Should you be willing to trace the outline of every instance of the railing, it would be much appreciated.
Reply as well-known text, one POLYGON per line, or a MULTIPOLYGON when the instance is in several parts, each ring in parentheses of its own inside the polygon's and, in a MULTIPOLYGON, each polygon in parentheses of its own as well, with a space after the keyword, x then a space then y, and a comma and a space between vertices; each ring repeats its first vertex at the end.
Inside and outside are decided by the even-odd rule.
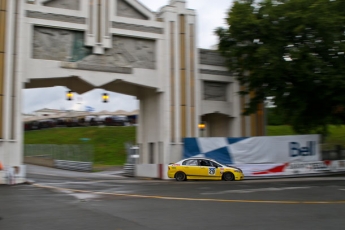
POLYGON ((54 162, 54 166, 57 168, 73 170, 82 171, 92 171, 92 166, 94 151, 93 146, 88 144, 70 145, 43 144, 25 144, 24 147, 24 157, 32 157, 44 159, 52 159, 54 162))
POLYGON ((126 144, 125 142, 125 146, 127 154, 127 159, 123 169, 124 169, 124 175, 127 176, 131 176, 131 177, 135 175, 135 165, 139 162, 137 162, 139 154, 138 156, 138 147, 134 145, 131 143, 127 142, 126 144))
POLYGON ((322 159, 325 160, 345 160, 345 149, 343 146, 339 145, 329 145, 323 144, 322 146, 321 144, 322 154, 322 159))

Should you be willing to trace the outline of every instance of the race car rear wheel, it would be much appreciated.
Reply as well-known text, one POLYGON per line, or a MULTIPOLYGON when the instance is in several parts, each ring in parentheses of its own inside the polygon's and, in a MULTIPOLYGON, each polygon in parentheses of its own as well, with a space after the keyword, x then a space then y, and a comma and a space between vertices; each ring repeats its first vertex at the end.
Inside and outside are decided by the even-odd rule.
POLYGON ((230 172, 227 172, 223 174, 223 180, 228 181, 233 181, 235 177, 234 178, 234 174, 230 172))
POLYGON ((185 181, 186 179, 186 174, 182 172, 177 172, 175 175, 176 182, 177 181, 185 181))

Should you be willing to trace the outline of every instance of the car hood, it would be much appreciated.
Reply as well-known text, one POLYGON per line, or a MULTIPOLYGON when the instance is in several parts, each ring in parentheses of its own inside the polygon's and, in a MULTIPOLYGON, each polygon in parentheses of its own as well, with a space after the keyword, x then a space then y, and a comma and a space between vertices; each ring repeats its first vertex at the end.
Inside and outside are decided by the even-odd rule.
POLYGON ((240 168, 232 166, 233 165, 226 165, 226 167, 239 170, 242 172, 242 170, 240 168))

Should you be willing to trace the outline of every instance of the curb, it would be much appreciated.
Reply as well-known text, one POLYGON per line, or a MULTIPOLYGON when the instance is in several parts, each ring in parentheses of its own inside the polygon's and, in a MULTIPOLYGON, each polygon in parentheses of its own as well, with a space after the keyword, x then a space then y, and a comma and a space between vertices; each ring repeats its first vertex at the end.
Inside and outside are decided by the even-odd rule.
POLYGON ((35 181, 31 180, 25 180, 27 181, 23 182, 23 184, 31 185, 35 184, 35 181))

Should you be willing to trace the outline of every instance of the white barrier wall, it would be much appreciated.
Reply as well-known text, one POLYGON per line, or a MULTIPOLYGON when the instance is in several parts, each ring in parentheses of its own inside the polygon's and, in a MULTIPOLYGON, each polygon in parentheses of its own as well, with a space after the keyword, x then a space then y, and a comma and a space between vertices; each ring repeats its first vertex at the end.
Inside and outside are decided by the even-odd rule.
POLYGON ((246 178, 257 177, 257 178, 262 177, 276 177, 291 176, 289 177, 298 176, 304 176, 316 174, 327 175, 327 174, 345 172, 345 160, 333 160, 335 161, 327 160, 322 161, 306 162, 297 162, 278 164, 235 164, 236 167, 241 168, 246 178))
POLYGON ((140 165, 136 165, 135 172, 135 176, 138 177, 143 177, 161 179, 169 179, 167 175, 168 168, 168 164, 138 164, 140 165))
POLYGON ((140 165, 136 165, 135 172, 135 176, 138 177, 144 177, 155 178, 159 178, 159 164, 138 164, 140 165))
POLYGON ((319 148, 319 135, 291 135, 289 136, 272 136, 252 137, 230 138, 223 137, 211 138, 184 138, 184 150, 183 157, 185 158, 197 156, 211 158, 223 164, 269 164, 295 162, 309 162, 322 160, 319 148))
MULTIPOLYGON (((345 173, 345 160, 335 160, 333 161, 327 160, 323 161, 307 162, 299 162, 280 164, 238 164, 232 165, 239 168, 243 171, 244 175, 244 179, 265 178, 295 177, 309 176, 316 175, 328 175, 336 173, 345 173)), ((148 164, 146 165, 136 165, 136 176, 140 177, 144 177, 168 180, 167 172, 168 166, 167 164, 148 164)))
MULTIPOLYGON (((321 156, 319 148, 319 135, 295 135, 293 136, 257 137, 243 138, 186 138, 184 152, 184 158, 191 157, 205 157, 214 159, 223 164, 240 168, 244 172, 245 179, 255 178, 276 177, 274 178, 315 175, 326 175, 336 173, 345 172, 345 160, 321 160, 321 156)), ((153 178, 168 179, 167 174, 168 164, 143 164, 136 166, 136 176, 153 178)))

